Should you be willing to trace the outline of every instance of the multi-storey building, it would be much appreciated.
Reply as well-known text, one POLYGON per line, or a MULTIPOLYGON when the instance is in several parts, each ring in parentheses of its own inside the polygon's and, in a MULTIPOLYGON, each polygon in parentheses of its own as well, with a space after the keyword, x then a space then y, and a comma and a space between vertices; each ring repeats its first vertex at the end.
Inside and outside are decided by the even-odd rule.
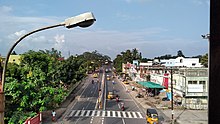
POLYGON ((201 63, 199 63, 199 58, 190 58, 178 57, 174 59, 170 59, 160 60, 160 62, 161 64, 167 67, 202 67, 201 63))
POLYGON ((183 99, 182 98, 182 103, 186 108, 195 109, 207 109, 208 105, 208 68, 180 68, 179 71, 175 72, 173 75, 174 92, 175 92, 181 95, 183 99))
POLYGON ((128 65, 130 66, 123 66, 126 67, 126 72, 130 72, 129 74, 133 76, 135 72, 135 77, 132 78, 135 79, 139 79, 139 81, 147 80, 146 79, 146 75, 150 76, 150 81, 157 83, 164 86, 169 90, 167 91, 171 91, 171 82, 174 82, 173 83, 173 89, 174 97, 178 96, 181 100, 182 105, 189 109, 207 109, 208 103, 208 68, 206 68, 202 67, 198 60, 200 60, 197 58, 185 59, 181 57, 179 57, 172 63, 177 63, 172 65, 167 65, 162 63, 162 65, 156 65, 156 66, 150 63, 145 63, 135 64, 134 66, 128 65), (136 71, 130 71, 134 69, 133 67, 135 67, 136 71), (173 80, 171 81, 171 74, 173 80), (172 75, 171 72, 171 68, 172 70, 172 75))

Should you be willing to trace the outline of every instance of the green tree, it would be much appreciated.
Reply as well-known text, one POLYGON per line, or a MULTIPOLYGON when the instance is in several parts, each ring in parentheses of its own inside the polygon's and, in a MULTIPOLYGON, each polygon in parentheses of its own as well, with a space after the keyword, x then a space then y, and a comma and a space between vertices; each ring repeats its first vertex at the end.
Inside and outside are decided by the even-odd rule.
POLYGON ((21 63, 18 65, 9 63, 6 75, 5 91, 6 99, 6 122, 11 124, 16 123, 22 123, 28 117, 35 115, 37 111, 42 111, 55 108, 60 105, 66 95, 68 91, 68 86, 75 83, 79 81, 86 76, 85 72, 86 72, 87 63, 93 61, 94 67, 98 66, 102 61, 106 60, 110 60, 110 57, 101 54, 96 51, 92 52, 85 52, 84 54, 77 56, 71 56, 67 59, 63 60, 60 52, 52 48, 51 50, 41 50, 37 52, 31 50, 21 55, 21 63))
POLYGON ((204 54, 206 55, 201 56, 200 61, 203 66, 208 67, 208 53, 204 54))
MULTIPOLYGON (((6 108, 7 112, 6 117, 6 121, 9 123, 16 123, 23 120, 28 118, 25 118, 28 112, 30 117, 34 113, 55 107, 60 104, 64 97, 66 93, 60 84, 60 82, 55 82, 51 81, 49 76, 51 72, 50 68, 57 67, 53 64, 60 64, 54 61, 58 61, 52 56, 43 51, 36 52, 34 51, 29 51, 21 56, 21 64, 19 65, 13 64, 9 64, 6 77, 5 92, 7 101, 6 104, 6 108)), ((57 68, 53 68, 55 73, 57 68)))
POLYGON ((132 63, 134 59, 135 60, 139 60, 139 62, 142 58, 141 53, 140 54, 136 48, 134 48, 134 50, 133 48, 131 52, 131 50, 122 51, 120 55, 119 53, 113 61, 114 66, 116 70, 116 72, 121 72, 122 70, 122 63, 128 63, 126 62, 132 63))
POLYGON ((180 50, 178 50, 177 53, 177 57, 185 57, 182 51, 180 50))

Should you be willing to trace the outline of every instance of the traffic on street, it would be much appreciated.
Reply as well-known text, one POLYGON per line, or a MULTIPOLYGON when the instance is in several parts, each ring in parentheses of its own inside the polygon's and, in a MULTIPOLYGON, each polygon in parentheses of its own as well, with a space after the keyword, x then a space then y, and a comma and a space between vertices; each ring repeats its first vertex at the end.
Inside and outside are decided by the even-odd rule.
POLYGON ((126 89, 124 85, 113 75, 112 71, 100 71, 97 77, 89 76, 82 88, 78 92, 79 94, 72 102, 61 119, 58 120, 58 122, 79 124, 115 124, 133 124, 135 123, 142 124, 146 123, 145 113, 137 103, 133 99, 129 94, 126 89), (101 93, 105 94, 103 98, 99 98, 101 93), (104 85, 103 90, 101 85, 102 81, 104 85))

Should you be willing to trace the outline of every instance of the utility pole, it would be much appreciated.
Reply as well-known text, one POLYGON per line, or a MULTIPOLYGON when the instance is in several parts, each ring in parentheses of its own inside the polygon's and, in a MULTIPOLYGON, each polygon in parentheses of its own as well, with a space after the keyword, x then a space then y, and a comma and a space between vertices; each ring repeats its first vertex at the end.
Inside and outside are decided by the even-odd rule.
MULTIPOLYGON (((170 83, 171 88, 170 86, 171 90, 171 120, 173 124, 174 120, 174 113, 173 100, 173 67, 169 67, 171 68, 166 68, 166 70, 170 72, 170 74, 171 78, 170 76, 171 83, 170 81, 171 85, 170 83)), ((168 85, 169 87, 169 84, 168 85)))
POLYGON ((173 123, 174 116, 173 103, 173 70, 171 66, 171 104, 172 116, 171 117, 173 123))

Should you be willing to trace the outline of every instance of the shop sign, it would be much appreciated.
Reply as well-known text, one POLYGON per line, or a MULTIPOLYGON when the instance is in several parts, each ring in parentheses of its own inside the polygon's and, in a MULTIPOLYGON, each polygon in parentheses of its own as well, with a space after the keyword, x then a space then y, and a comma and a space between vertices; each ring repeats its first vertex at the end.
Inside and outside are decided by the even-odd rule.
POLYGON ((188 87, 188 92, 203 92, 203 85, 201 84, 189 84, 188 87))

